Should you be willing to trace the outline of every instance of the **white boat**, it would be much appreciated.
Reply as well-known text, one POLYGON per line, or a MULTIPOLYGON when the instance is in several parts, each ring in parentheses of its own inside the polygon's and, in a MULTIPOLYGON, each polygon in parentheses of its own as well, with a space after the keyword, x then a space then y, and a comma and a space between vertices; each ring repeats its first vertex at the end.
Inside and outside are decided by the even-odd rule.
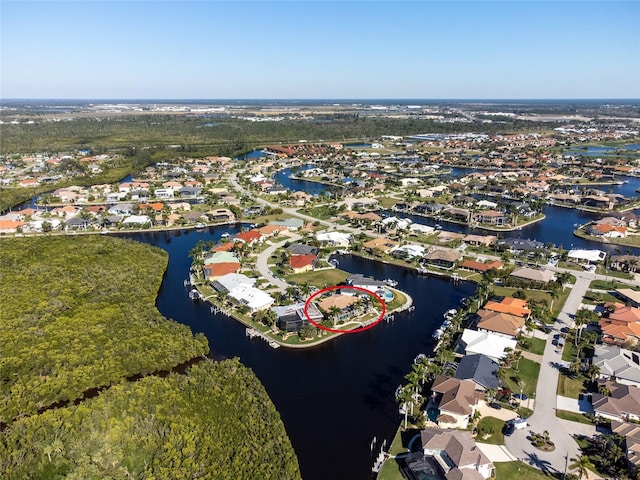
POLYGON ((396 287, 398 284, 398 282, 392 279, 387 279, 383 281, 388 285, 392 287, 396 287))
POLYGON ((442 226, 440 224, 436 224, 435 227, 437 229, 442 229, 442 226))
POLYGON ((458 312, 456 309, 450 309, 444 314, 444 318, 447 320, 451 320, 454 316, 455 317, 458 312))
POLYGON ((434 332, 432 336, 434 339, 438 339, 443 335, 444 331, 443 329, 439 328, 434 332))
POLYGON ((224 233, 221 235, 221 239, 228 239, 230 236, 230 234, 228 233, 224 233))
POLYGON ((197 228, 195 229, 203 229, 207 226, 203 223, 199 222, 200 223, 196 223, 195 227, 197 228))

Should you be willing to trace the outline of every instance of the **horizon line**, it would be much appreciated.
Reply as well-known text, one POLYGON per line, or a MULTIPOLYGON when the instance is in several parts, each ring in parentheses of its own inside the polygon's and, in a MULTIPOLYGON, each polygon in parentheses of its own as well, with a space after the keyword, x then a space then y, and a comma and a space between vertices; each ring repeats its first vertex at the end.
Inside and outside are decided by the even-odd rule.
POLYGON ((40 101, 45 100, 68 101, 112 101, 116 100, 127 101, 285 101, 289 102, 296 101, 336 101, 340 102, 385 101, 539 101, 543 100, 558 101, 640 101, 640 97, 525 97, 515 98, 467 97, 451 98, 389 97, 355 98, 343 97, 289 98, 263 97, 243 98, 239 97, 219 98, 191 97, 181 97, 177 98, 167 97, 94 97, 11 97, 7 98, 0 98, 0 103, 7 101, 40 101))

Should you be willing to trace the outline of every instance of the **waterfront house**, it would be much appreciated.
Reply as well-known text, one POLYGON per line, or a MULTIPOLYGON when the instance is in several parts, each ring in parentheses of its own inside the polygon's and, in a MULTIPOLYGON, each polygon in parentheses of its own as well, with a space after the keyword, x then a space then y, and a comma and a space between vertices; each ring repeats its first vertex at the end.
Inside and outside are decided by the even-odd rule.
POLYGON ((482 236, 481 235, 469 234, 464 237, 463 240, 467 244, 475 246, 483 246, 487 247, 497 242, 497 237, 492 235, 482 236))
MULTIPOLYGON (((422 448, 424 455, 433 458, 444 472, 447 480, 484 480, 495 477, 495 467, 488 458, 477 446, 470 431, 465 431, 428 427, 421 431, 422 448)), ((431 478, 430 475, 423 478, 431 478)))
POLYGON ((204 276, 211 282, 216 280, 228 274, 232 273, 236 273, 240 270, 241 264, 238 262, 221 262, 217 263, 205 264, 203 267, 204 276))
POLYGON ((256 278, 250 278, 243 274, 233 273, 229 273, 222 276, 211 282, 211 286, 215 291, 220 292, 228 292, 237 286, 242 285, 253 286, 256 282, 256 278))
POLYGON ((316 233, 316 240, 322 243, 326 243, 331 246, 342 247, 347 247, 350 245, 352 238, 352 234, 348 233, 333 231, 327 232, 320 232, 316 233))
POLYGON ((486 210, 473 214, 473 220, 478 223, 482 224, 486 224, 496 226, 501 226, 510 224, 509 217, 503 213, 498 211, 492 210, 486 210))
POLYGON ((627 238, 627 226, 617 226, 606 224, 594 224, 589 226, 587 233, 593 236, 608 238, 627 238))
POLYGON ((385 254, 389 253, 394 249, 401 245, 400 243, 394 240, 383 238, 374 238, 366 242, 362 245, 363 249, 369 253, 380 252, 385 254))
POLYGON ((568 258, 570 258, 579 262, 581 261, 588 265, 589 264, 595 264, 602 261, 606 258, 606 252, 598 250, 572 249, 567 254, 568 258))
POLYGON ((628 350, 617 346, 603 345, 596 345, 592 359, 592 364, 598 367, 600 371, 599 378, 607 380, 613 376, 618 383, 627 385, 640 386, 640 353, 628 350))
POLYGON ((463 333, 456 346, 455 350, 459 353, 464 353, 465 355, 474 354, 483 354, 497 362, 501 359, 506 356, 506 349, 516 350, 517 344, 517 340, 509 338, 489 332, 482 332, 468 329, 464 329, 463 333))
POLYGON ((227 209, 215 209, 207 212, 207 215, 212 222, 231 222, 235 221, 235 216, 231 210, 227 209))
POLYGON ((476 385, 476 390, 482 391, 499 387, 499 379, 497 375, 499 364, 487 356, 480 354, 465 355, 458 364, 456 371, 455 377, 462 380, 472 380, 476 385))
POLYGON ((266 309, 272 306, 275 301, 275 299, 268 294, 261 290, 252 286, 242 284, 229 291, 228 295, 240 305, 246 306, 249 310, 252 313, 266 309))
POLYGON ((476 327, 478 331, 485 332, 489 332, 509 338, 515 338, 524 328, 526 320, 522 317, 516 316, 505 313, 482 309, 476 311, 476 327))
POLYGON ((521 253, 525 251, 533 251, 541 249, 544 249, 544 243, 535 240, 527 239, 513 238, 509 238, 499 242, 499 245, 503 245, 507 248, 513 253, 517 254, 521 253))
POLYGON ((146 215, 130 215, 123 220, 122 225, 128 227, 135 227, 139 228, 152 224, 150 217, 146 215))
POLYGON ((626 385, 611 381, 598 381, 599 388, 597 393, 592 393, 592 403, 594 408, 594 412, 597 417, 602 417, 610 420, 625 421, 640 421, 640 389, 634 386, 626 385), (606 390, 609 395, 598 392, 606 390))
POLYGON ((499 301, 491 300, 487 301, 483 307, 486 310, 504 313, 524 318, 528 318, 532 311, 528 307, 528 303, 526 300, 509 297, 505 297, 499 301))
POLYGON ((320 299, 316 304, 321 311, 326 312, 326 315, 333 318, 336 322, 344 321, 351 316, 355 305, 359 300, 356 296, 337 293, 320 299), (336 309, 336 314, 332 313, 334 309, 336 309))
POLYGON ((316 322, 320 322, 323 318, 323 316, 314 303, 308 303, 307 314, 304 313, 305 303, 301 302, 292 305, 278 306, 271 307, 271 310, 275 312, 277 317, 276 324, 280 330, 288 332, 295 332, 300 331, 301 328, 309 324, 309 318, 316 322))
POLYGON ((456 267, 461 255, 457 250, 434 250, 423 257, 428 264, 436 266, 440 268, 448 269, 452 269, 456 267))
POLYGON ((236 235, 233 239, 236 242, 242 242, 250 246, 258 242, 262 241, 263 237, 261 233, 255 230, 251 230, 243 232, 236 235))
POLYGON ((483 273, 492 269, 503 269, 503 264, 500 260, 496 260, 485 263, 474 260, 469 259, 465 259, 460 266, 460 268, 464 269, 478 272, 483 273))
POLYGON ((468 380, 463 380, 438 374, 434 379, 431 390, 433 396, 432 403, 437 406, 439 413, 437 420, 438 425, 442 428, 455 428, 466 429, 477 407, 484 397, 482 393, 476 390, 474 381, 468 380))

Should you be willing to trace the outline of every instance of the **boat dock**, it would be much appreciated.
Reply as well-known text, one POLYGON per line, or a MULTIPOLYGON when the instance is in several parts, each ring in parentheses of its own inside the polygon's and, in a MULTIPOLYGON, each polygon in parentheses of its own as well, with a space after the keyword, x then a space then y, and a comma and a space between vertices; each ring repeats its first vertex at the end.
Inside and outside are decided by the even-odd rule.
POLYGON ((256 338, 256 337, 265 341, 273 348, 279 348, 280 346, 279 344, 261 332, 252 328, 247 328, 245 331, 245 335, 251 339, 256 338))

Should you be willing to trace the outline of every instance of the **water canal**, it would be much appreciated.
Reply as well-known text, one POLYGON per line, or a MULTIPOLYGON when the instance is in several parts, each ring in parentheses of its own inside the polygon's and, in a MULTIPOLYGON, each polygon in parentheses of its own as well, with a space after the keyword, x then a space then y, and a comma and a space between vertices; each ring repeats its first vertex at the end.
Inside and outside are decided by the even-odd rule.
POLYGON ((383 323, 368 331, 340 337, 334 341, 308 350, 272 349, 265 342, 247 339, 244 326, 228 317, 211 314, 208 305, 190 302, 182 281, 188 276, 190 262, 188 253, 199 240, 219 240, 223 233, 236 233, 239 227, 216 227, 202 232, 190 231, 142 233, 125 235, 130 238, 161 247, 169 253, 169 264, 158 295, 157 306, 163 315, 188 325, 195 332, 203 332, 209 340, 213 358, 218 359, 238 357, 256 373, 279 411, 298 456, 304 480, 342 478, 369 480, 371 476, 370 444, 375 435, 379 446, 384 438, 389 443, 400 421, 394 399, 394 393, 418 353, 431 353, 433 347, 432 332, 441 324, 445 310, 458 307, 462 298, 473 294, 475 285, 464 282, 455 285, 447 280, 421 276, 403 268, 348 256, 339 256, 340 268, 353 273, 361 273, 381 279, 392 278, 414 298, 415 311, 398 314, 392 323, 383 323))

